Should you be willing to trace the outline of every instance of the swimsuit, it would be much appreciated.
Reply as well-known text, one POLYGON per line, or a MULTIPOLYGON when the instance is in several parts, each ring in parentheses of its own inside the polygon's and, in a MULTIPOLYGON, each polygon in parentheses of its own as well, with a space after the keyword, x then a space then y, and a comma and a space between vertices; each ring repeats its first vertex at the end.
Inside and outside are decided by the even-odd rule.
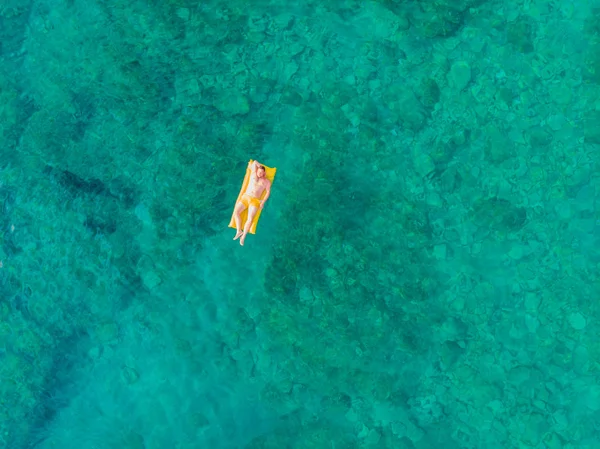
POLYGON ((260 207, 260 200, 251 196, 247 194, 243 194, 241 201, 246 207, 249 207, 250 205, 254 206, 258 208, 260 207))

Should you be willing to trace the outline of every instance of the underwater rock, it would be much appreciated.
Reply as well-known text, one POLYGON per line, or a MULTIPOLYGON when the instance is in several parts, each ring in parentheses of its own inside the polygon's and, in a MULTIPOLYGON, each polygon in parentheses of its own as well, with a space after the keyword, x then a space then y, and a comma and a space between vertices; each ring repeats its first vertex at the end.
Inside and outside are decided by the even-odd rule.
POLYGON ((585 317, 582 314, 578 313, 572 313, 569 317, 568 319, 570 324, 573 329, 577 330, 581 330, 585 328, 587 324, 585 317))
POLYGON ((448 81, 451 86, 458 91, 461 91, 468 85, 471 80, 472 75, 470 65, 465 61, 456 61, 452 66, 448 75, 448 81))
POLYGON ((446 38, 455 35, 462 26, 464 19, 465 11, 458 8, 454 5, 448 5, 433 3, 429 4, 425 3, 421 5, 423 11, 416 14, 412 22, 421 24, 421 28, 424 35, 429 38, 436 38, 434 37, 446 38))
POLYGON ((405 127, 415 132, 421 130, 425 124, 427 117, 426 111, 422 103, 417 98, 413 92, 409 90, 404 90, 397 93, 397 100, 391 102, 390 109, 398 118, 405 127))
POLYGON ((583 123, 585 140, 587 144, 588 143, 600 144, 600 112, 594 111, 588 114, 584 119, 583 123))
POLYGON ((502 232, 515 232, 522 228, 527 219, 527 212, 525 208, 515 206, 505 199, 493 198, 488 198, 476 202, 473 207, 472 212, 472 216, 474 223, 481 227, 491 228, 491 229, 502 232))
POLYGON ((524 53, 530 53, 534 51, 534 47, 533 43, 535 32, 535 26, 532 19, 528 19, 524 16, 522 16, 516 21, 508 25, 507 34, 507 41, 518 51, 524 53))
POLYGON ((250 109, 249 102, 245 96, 241 94, 228 93, 219 97, 214 103, 214 107, 221 112, 227 115, 233 116, 236 115, 244 115, 248 113, 250 109))
POLYGON ((439 102, 441 94, 439 86, 435 80, 431 78, 427 78, 422 81, 420 86, 419 97, 421 102, 425 108, 429 110, 433 110, 434 106, 439 102))
POLYGON ((281 96, 279 101, 284 104, 296 107, 300 106, 303 102, 303 97, 297 91, 292 88, 286 88, 283 92, 281 96))

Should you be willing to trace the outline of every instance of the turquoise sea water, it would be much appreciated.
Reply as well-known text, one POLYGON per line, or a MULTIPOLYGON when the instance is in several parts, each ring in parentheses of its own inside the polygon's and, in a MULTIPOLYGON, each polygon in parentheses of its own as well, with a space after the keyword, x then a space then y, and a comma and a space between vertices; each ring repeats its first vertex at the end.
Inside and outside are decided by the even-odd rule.
POLYGON ((21 449, 452 449, 600 449, 600 279, 599 155, 600 147, 600 1, 519 0, 235 1, 147 0, 3 0, 0 13, 0 448, 21 449), (257 230, 241 248, 227 225, 250 158, 279 169, 257 230))

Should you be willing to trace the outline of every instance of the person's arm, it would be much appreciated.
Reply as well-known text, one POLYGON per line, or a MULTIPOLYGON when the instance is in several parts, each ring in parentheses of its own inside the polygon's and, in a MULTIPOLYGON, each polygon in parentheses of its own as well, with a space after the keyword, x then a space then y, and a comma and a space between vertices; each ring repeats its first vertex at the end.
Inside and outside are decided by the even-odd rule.
POLYGON ((269 181, 265 189, 265 195, 263 199, 261 200, 260 205, 261 209, 263 208, 265 203, 269 197, 270 196, 271 188, 271 184, 269 181))
POLYGON ((257 169, 260 164, 255 160, 251 163, 249 163, 250 168, 252 176, 256 176, 257 169))

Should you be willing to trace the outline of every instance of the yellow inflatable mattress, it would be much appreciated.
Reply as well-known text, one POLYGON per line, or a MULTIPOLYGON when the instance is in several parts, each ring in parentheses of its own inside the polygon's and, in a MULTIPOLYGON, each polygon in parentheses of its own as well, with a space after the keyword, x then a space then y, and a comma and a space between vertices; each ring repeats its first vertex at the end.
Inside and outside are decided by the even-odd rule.
MULTIPOLYGON (((248 185, 250 179, 251 173, 251 169, 250 167, 253 160, 251 160, 247 167, 245 177, 243 181, 242 186, 239 193, 235 204, 234 205, 234 211, 235 209, 235 205, 240 200, 248 185)), ((262 211, 263 210, 259 209, 255 216, 249 232, 252 234, 256 234, 256 228, 262 211)), ((276 173, 277 169, 265 166, 266 175, 267 179, 273 183, 276 173)), ((241 223, 243 227, 247 219, 248 208, 241 213, 241 223)), ((229 224, 229 228, 236 228, 234 217, 234 213, 233 212, 229 224)), ((262 200, 266 194, 266 190, 262 195, 260 199, 262 200)))

